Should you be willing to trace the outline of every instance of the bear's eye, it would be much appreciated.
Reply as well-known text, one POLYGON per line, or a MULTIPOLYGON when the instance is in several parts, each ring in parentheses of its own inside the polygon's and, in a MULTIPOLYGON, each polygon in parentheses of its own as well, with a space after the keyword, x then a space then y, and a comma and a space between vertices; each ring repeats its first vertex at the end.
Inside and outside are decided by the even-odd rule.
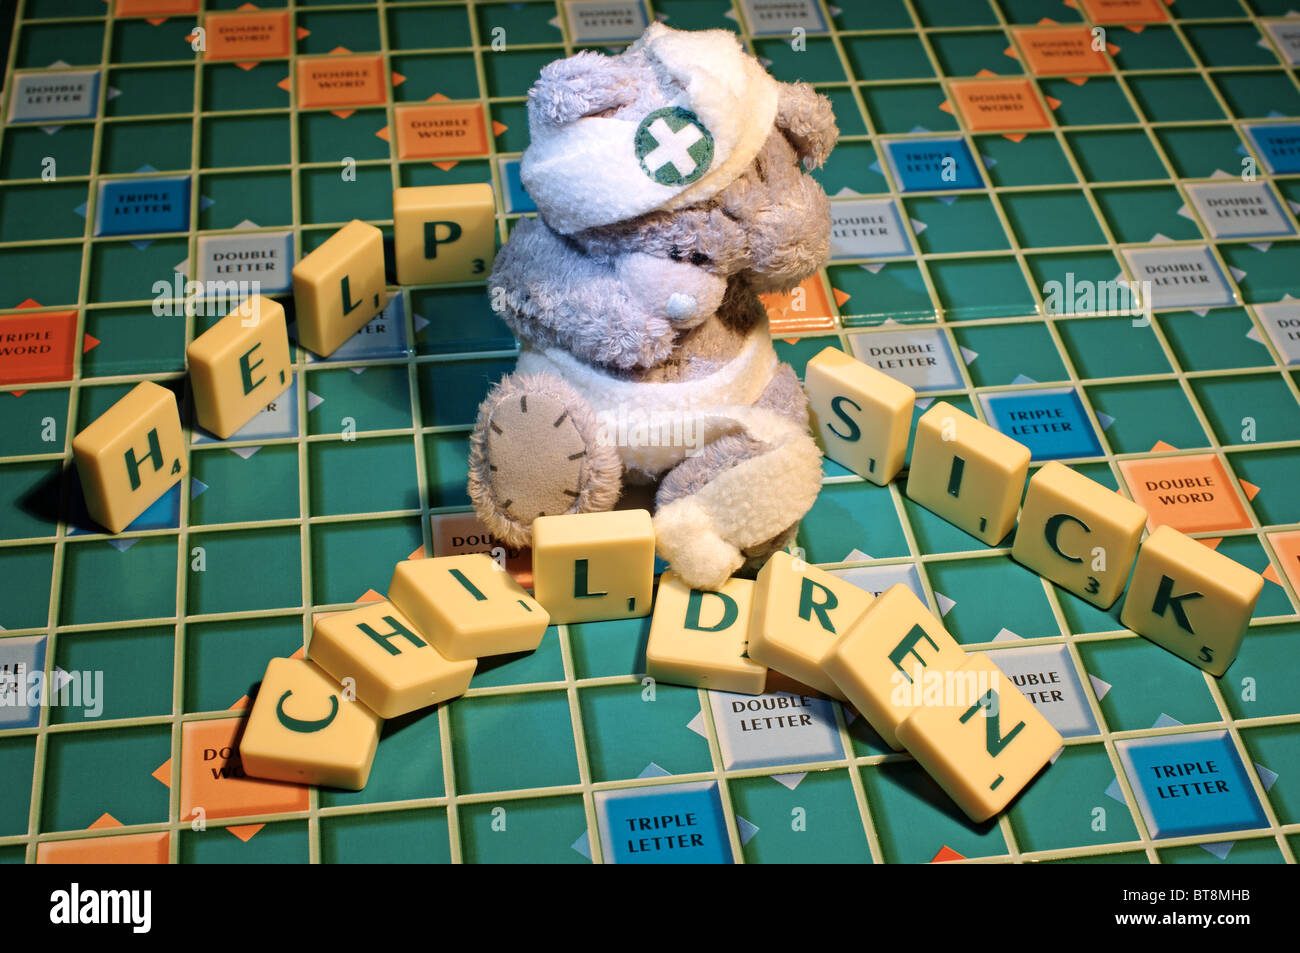
POLYGON ((681 250, 675 245, 669 249, 669 256, 672 261, 681 261, 683 257, 681 250))
POLYGON ((701 266, 708 263, 710 260, 708 256, 699 252, 693 252, 690 256, 689 260, 692 265, 701 266))

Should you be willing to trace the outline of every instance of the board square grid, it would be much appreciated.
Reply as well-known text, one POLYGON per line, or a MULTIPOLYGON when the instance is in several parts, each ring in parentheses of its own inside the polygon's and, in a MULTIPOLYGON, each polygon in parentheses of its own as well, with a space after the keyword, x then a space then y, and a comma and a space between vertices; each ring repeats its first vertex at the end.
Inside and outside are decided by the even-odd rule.
MULTIPOLYGON (((1068 775, 1096 792, 1079 804, 1120 813, 1102 835, 1029 794, 993 824, 978 829, 924 805, 936 799, 905 755, 888 753, 856 714, 832 703, 839 752, 802 763, 726 768, 709 693, 661 686, 673 714, 662 758, 634 777, 616 734, 593 723, 605 697, 640 705, 643 628, 621 624, 556 627, 538 656, 483 666, 465 700, 389 725, 368 793, 310 792, 307 810, 223 819, 200 834, 181 813, 184 725, 237 717, 246 679, 199 674, 197 663, 220 664, 224 632, 251 631, 240 644, 289 655, 286 634, 386 583, 392 562, 435 544, 434 516, 465 511, 463 453, 477 395, 512 364, 514 349, 493 318, 467 317, 458 298, 482 297, 482 286, 436 289, 390 287, 411 349, 317 365, 297 350, 289 435, 190 444, 191 474, 235 481, 240 461, 275 486, 264 504, 217 505, 238 488, 190 482, 173 525, 127 532, 119 546, 70 522, 72 481, 48 475, 71 461, 70 435, 138 380, 179 382, 176 359, 209 319, 187 315, 171 352, 133 360, 131 342, 103 344, 152 302, 141 290, 176 266, 193 279, 200 236, 291 232, 294 249, 309 251, 354 213, 391 233, 389 187, 490 180, 502 236, 513 223, 506 172, 524 144, 522 96, 540 64, 583 47, 562 1, 282 5, 292 27, 311 32, 253 68, 206 61, 181 43, 197 19, 175 15, 156 25, 103 13, 62 19, 36 0, 20 0, 8 54, 0 143, 0 196, 41 194, 40 159, 56 157, 59 183, 82 197, 83 234, 34 238, 0 215, 0 312, 77 312, 71 379, 41 383, 0 382, 0 489, 22 486, 21 518, 0 542, 0 564, 22 610, 0 641, 45 637, 45 673, 98 633, 122 639, 146 626, 152 652, 171 633, 171 712, 91 721, 42 708, 38 725, 0 731, 0 759, 27 809, 0 813, 0 852, 32 862, 43 843, 167 831, 172 862, 280 857, 308 862, 383 857, 384 837, 426 845, 425 859, 606 860, 597 813, 607 795, 679 782, 715 787, 732 860, 816 859, 788 828, 791 806, 827 804, 855 849, 835 859, 889 861, 974 856, 1016 862, 1135 858, 1168 862, 1206 843, 1227 858, 1238 831, 1152 839, 1115 743, 1176 735, 1186 729, 1167 711, 1149 727, 1115 724, 1113 689, 1088 665, 1093 649, 1146 646, 1114 620, 1009 563, 1006 546, 986 548, 903 501, 899 483, 876 491, 834 464, 798 542, 826 568, 913 573, 925 597, 975 649, 1050 646, 1063 651, 1099 731, 1067 738, 1068 775), (487 152, 439 164, 397 157, 395 106, 438 96, 487 108, 487 152), (305 58, 327 56, 346 37, 390 74, 382 106, 349 113, 299 108, 291 82, 305 58), (184 175, 189 183, 187 231, 98 238, 94 212, 101 185, 184 175), (52 133, 12 119, 15 76, 47 77, 95 71, 93 118, 51 118, 52 133), (502 764, 470 770, 467 746, 503 744, 512 734, 492 712, 532 706, 559 760, 520 772, 537 786, 516 786, 502 764), (378 450, 380 466, 401 465, 408 492, 350 493, 319 470, 349 451, 360 462, 378 450), (271 552, 281 553, 271 593, 250 593, 221 568, 194 573, 195 546, 209 554, 271 552), (142 796, 107 827, 81 774, 100 759, 127 770, 142 796), (953 596, 965 579, 1010 580, 1034 594, 1016 633, 996 607, 953 596), (218 193, 223 178, 289 186, 287 214, 239 204, 240 186, 218 193), (216 142, 239 131, 275 130, 268 155, 216 142), (97 567, 103 602, 73 593, 78 565, 97 567), (143 566, 158 567, 135 599, 110 590, 143 566), (492 827, 500 806, 522 834, 504 841, 492 827), (342 158, 354 158, 358 181, 338 188, 342 158), (246 841, 221 829, 266 826, 246 841), (32 437, 51 420, 54 441, 32 437)), ((1176 1, 1145 35, 1111 25, 1105 71, 1077 84, 998 60, 977 67, 998 31, 1020 42, 1042 17, 1091 26, 1086 6, 1006 0, 864 4, 810 0, 809 62, 751 19, 763 0, 648 1, 645 12, 678 26, 731 28, 785 80, 808 78, 835 100, 846 134, 822 177, 834 201, 888 200, 907 241, 906 254, 842 260, 815 278, 835 305, 827 333, 801 335, 800 349, 823 343, 854 353, 897 323, 924 323, 953 355, 958 384, 923 394, 983 416, 983 397, 1069 386, 1103 450, 1068 462, 1131 495, 1120 461, 1213 454, 1250 526, 1197 535, 1260 547, 1281 596, 1261 603, 1240 663, 1220 682, 1153 652, 1137 652, 1173 678, 1204 682, 1206 702, 1192 715, 1197 732, 1223 731, 1245 768, 1266 820, 1236 856, 1294 862, 1300 825, 1270 801, 1269 788, 1293 791, 1300 761, 1272 762, 1247 739, 1296 727, 1300 712, 1271 698, 1257 716, 1243 694, 1265 648, 1298 639, 1297 592, 1270 537, 1300 525, 1267 521, 1289 488, 1276 477, 1296 452, 1297 383, 1233 264, 1248 240, 1216 240, 1199 217, 1186 185, 1237 176, 1249 162, 1295 234, 1295 186, 1260 149, 1260 129, 1295 122, 1296 77, 1279 58, 1270 20, 1246 0, 1224 3, 1228 18, 1183 16, 1176 1), (1126 248, 1206 248, 1247 321, 1250 360, 1230 367, 1190 365, 1163 312, 1137 334, 1153 358, 1107 377, 1105 363, 1079 339, 1089 318, 1052 316, 1045 306, 1045 279, 1068 269, 1106 281, 1126 272, 1126 248), (1204 436, 1187 445, 1116 448, 1094 394, 1117 384, 1167 388, 1204 436), (968 127, 950 108, 953 80, 976 80, 981 69, 1024 78, 1046 119, 1042 129, 1006 135, 968 127), (905 192, 883 156, 885 143, 959 138, 986 170, 990 187, 905 192), (966 329, 1032 333, 1055 349, 1051 382, 982 373, 966 329), (1189 231, 1144 237, 1120 225, 1115 188, 1176 189, 1189 231), (1256 378, 1270 371, 1268 440, 1229 425, 1211 393, 1213 383, 1256 378), (962 214, 915 215, 914 207, 964 198, 987 210, 980 248, 951 248, 962 214), (1073 245, 1040 237, 1038 212, 1067 196, 1073 245), (1110 135, 1143 143, 1140 162, 1104 164, 1092 145, 1110 135), (1015 166, 1014 150, 1023 142, 1057 164, 1015 166), (1226 143, 1208 169, 1191 134, 1226 143), (977 271, 996 260, 1011 290, 987 286, 977 271), (1258 90, 1281 105, 1281 117, 1259 112, 1258 90), (1246 471, 1272 475, 1270 484, 1242 483, 1246 471)))

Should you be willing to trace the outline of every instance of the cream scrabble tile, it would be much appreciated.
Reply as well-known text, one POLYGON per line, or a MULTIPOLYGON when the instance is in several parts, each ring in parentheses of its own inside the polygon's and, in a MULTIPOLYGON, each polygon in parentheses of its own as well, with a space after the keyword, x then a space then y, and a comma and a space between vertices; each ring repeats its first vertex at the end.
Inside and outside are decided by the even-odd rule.
POLYGON ((307 656, 343 685, 350 679, 358 699, 384 719, 392 718, 460 696, 467 690, 477 664, 476 659, 448 660, 417 630, 416 625, 389 601, 379 601, 345 612, 320 614, 315 620, 307 656))
POLYGON ((1129 577, 1147 516, 1146 509, 1056 461, 1045 464, 1029 481, 1012 551, 1013 559, 1103 609, 1109 608, 1118 598, 1129 577))
POLYGON ((981 822, 1003 810, 1064 744, 1061 735, 984 653, 968 655, 965 665, 948 675, 943 698, 933 704, 922 703, 898 728, 899 741, 974 822, 981 822))
POLYGON ((222 439, 230 437, 289 387, 292 382, 292 368, 283 307, 279 303, 259 295, 247 299, 191 343, 186 351, 191 381, 196 419, 199 425, 222 439))
POLYGON ((401 561, 396 565, 389 590, 389 600, 416 625, 417 630, 448 660, 462 660, 536 650, 551 620, 547 611, 486 553, 401 561))
POLYGON ((397 281, 401 285, 485 280, 491 270, 496 248, 496 226, 494 196, 490 183, 397 188, 393 194, 395 251, 397 281))
POLYGON ((350 699, 342 686, 311 661, 277 658, 269 662, 240 743, 239 756, 245 773, 252 777, 358 790, 366 785, 377 747, 383 719, 359 701, 350 699))
POLYGON ((612 512, 542 516, 533 522, 533 574, 535 595, 557 624, 610 620, 647 616, 651 611, 655 547, 653 524, 648 510, 617 510, 612 512))
POLYGON ((301 259, 292 271, 298 343, 322 357, 328 356, 379 313, 386 304, 383 241, 381 230, 372 225, 354 219, 341 228, 315 250, 301 259))
POLYGON ((997 545, 1013 528, 1030 458, 1030 449, 945 402, 936 403, 918 421, 906 488, 908 497, 989 545, 997 545))
POLYGON ((847 632, 871 605, 873 596, 861 589, 784 551, 773 554, 758 575, 755 612, 749 640, 749 657, 755 661, 834 698, 844 700, 844 694, 823 669, 823 660, 837 638, 847 632))
POLYGON ((754 599, 755 582, 732 577, 717 591, 695 590, 686 585, 670 570, 660 577, 646 651, 647 674, 659 681, 675 684, 746 694, 761 694, 765 688, 767 668, 746 657, 754 599))
POLYGON ((926 686, 932 675, 958 669, 965 663, 967 655, 940 622, 905 584, 897 583, 875 599, 855 624, 833 643, 822 663, 825 671, 852 704, 891 747, 903 751, 896 729, 924 699, 926 686))
POLYGON ((1263 586, 1262 576, 1169 526, 1160 526, 1141 545, 1120 618, 1127 627, 1213 675, 1220 677, 1235 660, 1263 586))
POLYGON ((141 382, 75 436, 72 447, 89 516, 113 533, 119 533, 176 483, 186 472, 185 446, 175 396, 170 390, 151 382, 141 382))
POLYGON ((888 484, 903 467, 915 397, 913 388, 855 359, 837 348, 827 346, 807 363, 805 384, 814 431, 827 457, 880 486, 888 484))

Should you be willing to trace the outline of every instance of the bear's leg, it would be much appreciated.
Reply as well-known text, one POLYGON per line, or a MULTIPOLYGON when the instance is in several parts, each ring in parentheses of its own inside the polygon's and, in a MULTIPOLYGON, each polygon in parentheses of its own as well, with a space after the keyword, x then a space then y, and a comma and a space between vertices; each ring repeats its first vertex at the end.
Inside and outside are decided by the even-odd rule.
POLYGON ((690 586, 713 590, 748 562, 758 562, 793 540, 799 521, 814 502, 821 485, 821 456, 807 429, 806 399, 791 369, 783 364, 755 407, 783 418, 788 426, 769 428, 769 439, 759 439, 749 433, 733 433, 715 440, 668 473, 660 485, 656 498, 655 528, 658 551, 690 586))
POLYGON ((592 407, 573 387, 556 375, 543 373, 530 375, 512 374, 500 380, 480 406, 470 444, 468 492, 476 512, 497 538, 512 546, 530 545, 532 521, 538 516, 611 510, 621 491, 622 463, 615 449, 605 440, 592 407))

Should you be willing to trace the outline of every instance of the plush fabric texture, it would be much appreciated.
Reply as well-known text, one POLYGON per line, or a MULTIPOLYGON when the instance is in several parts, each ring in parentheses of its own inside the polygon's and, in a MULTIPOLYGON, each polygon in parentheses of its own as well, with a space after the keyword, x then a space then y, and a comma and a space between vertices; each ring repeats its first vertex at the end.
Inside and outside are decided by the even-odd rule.
POLYGON ((657 208, 674 209, 709 199, 744 170, 756 155, 777 114, 778 85, 726 30, 677 31, 656 22, 625 53, 613 58, 589 51, 545 67, 529 98, 530 143, 520 167, 522 182, 550 226, 563 234, 631 218, 657 208), (663 150, 638 155, 638 139, 649 133, 648 145, 663 150), (653 113, 676 110, 676 118, 653 113), (670 128, 686 119, 686 130, 670 128), (693 158, 686 150, 698 142, 693 158))
POLYGON ((620 497, 622 466, 616 450, 600 438, 599 426, 590 405, 563 379, 548 375, 527 376, 515 373, 499 382, 480 405, 475 429, 471 436, 468 490, 477 513, 496 537, 510 546, 525 546, 530 540, 531 520, 542 513, 589 512, 611 510, 620 497), (578 461, 568 459, 575 451, 584 453, 578 461), (509 482, 495 478, 498 473, 509 476, 509 482), (521 407, 524 412, 504 413, 521 407))
POLYGON ((829 102, 807 85, 776 83, 723 30, 686 34, 657 25, 619 57, 583 52, 545 67, 528 103, 533 142, 525 156, 525 184, 541 209, 538 220, 520 220, 496 259, 488 286, 492 306, 522 342, 517 369, 485 400, 471 441, 470 490, 475 509, 497 536, 515 546, 530 542, 532 509, 590 512, 613 508, 622 489, 651 499, 658 551, 695 588, 713 588, 789 544, 821 486, 821 455, 808 431, 807 399, 794 372, 774 353, 760 293, 788 290, 823 266, 829 255, 830 203, 809 170, 823 162, 838 136, 829 102), (708 129, 710 153, 696 137, 689 156, 702 170, 691 182, 652 182, 637 158, 636 128, 654 113, 674 117, 678 133, 695 120, 708 129), (575 491, 573 450, 517 404, 535 397, 557 400, 584 442, 581 488, 575 491), (610 140, 632 145, 635 164, 607 155, 610 140), (531 474, 523 480, 494 476, 493 465, 531 474))

